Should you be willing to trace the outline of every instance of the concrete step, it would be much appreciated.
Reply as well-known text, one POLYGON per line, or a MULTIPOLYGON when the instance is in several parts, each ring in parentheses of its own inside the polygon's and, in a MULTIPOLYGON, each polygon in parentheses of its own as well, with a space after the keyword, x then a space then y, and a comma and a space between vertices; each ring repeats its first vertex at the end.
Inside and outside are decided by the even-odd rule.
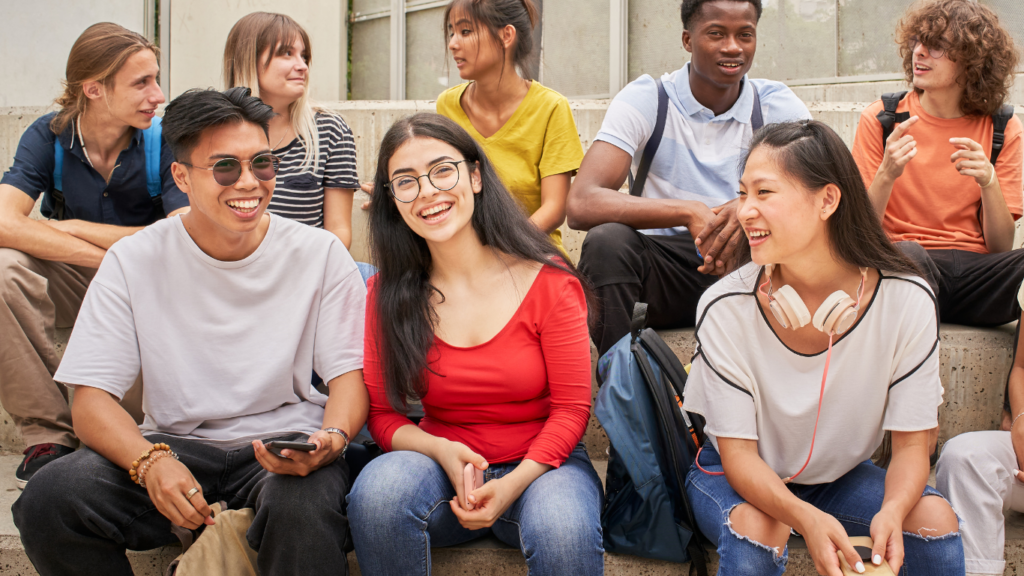
MULTIPOLYGON (((432 550, 432 573, 438 576, 527 576, 526 564, 519 550, 501 542, 491 535, 467 544, 432 550)), ((20 493, 14 482, 14 471, 21 460, 19 456, 0 456, 0 576, 36 576, 37 573, 26 555, 10 512, 11 506, 20 493)), ((610 576, 675 576, 688 574, 688 565, 647 559, 628 555, 605 553, 605 575, 610 576)), ((1005 576, 1024 576, 1024 515, 1010 512, 1007 520, 1006 567, 1005 576)), ((162 576, 166 567, 181 551, 180 546, 168 546, 156 550, 141 552, 129 552, 128 557, 137 576, 162 576)), ((787 573, 796 576, 812 576, 816 574, 813 563, 802 538, 792 537, 790 543, 790 558, 787 573)), ((355 554, 349 554, 349 572, 354 576, 361 576, 355 554)), ((597 460, 594 464, 603 482, 606 474, 607 462, 597 460)), ((711 574, 717 570, 717 556, 712 553, 711 574)))

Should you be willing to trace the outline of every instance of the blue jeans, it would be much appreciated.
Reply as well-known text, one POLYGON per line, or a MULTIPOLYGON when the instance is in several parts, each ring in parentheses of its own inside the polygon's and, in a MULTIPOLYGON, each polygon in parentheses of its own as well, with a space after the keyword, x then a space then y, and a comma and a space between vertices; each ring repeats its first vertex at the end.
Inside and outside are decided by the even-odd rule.
MULTIPOLYGON (((686 492, 700 530, 716 547, 720 558, 719 575, 780 575, 784 573, 788 559, 788 545, 781 556, 773 549, 737 534, 731 527, 729 517, 733 509, 746 501, 729 485, 725 476, 711 476, 691 465, 686 481, 686 492)), ((839 520, 850 536, 870 536, 869 528, 873 518, 881 508, 884 495, 885 471, 866 461, 832 483, 815 485, 790 484, 789 489, 797 497, 839 520)), ((959 532, 933 537, 903 532, 905 557, 901 576, 938 575, 963 576, 966 570, 962 541, 959 532)), ((707 471, 723 471, 720 456, 709 441, 702 448, 700 463, 707 471)), ((927 485, 922 496, 942 496, 933 488, 927 485)))
MULTIPOLYGON (((430 547, 451 546, 479 538, 490 532, 502 541, 522 550, 531 576, 603 575, 603 552, 600 516, 603 495, 600 481, 581 443, 560 467, 549 471, 536 479, 490 528, 472 531, 461 527, 449 504, 456 493, 442 467, 425 455, 409 451, 390 452, 373 460, 359 475, 348 499, 348 514, 361 573, 374 576, 430 574, 430 547)), ((485 472, 485 482, 500 478, 513 470, 517 463, 491 465, 485 472)))

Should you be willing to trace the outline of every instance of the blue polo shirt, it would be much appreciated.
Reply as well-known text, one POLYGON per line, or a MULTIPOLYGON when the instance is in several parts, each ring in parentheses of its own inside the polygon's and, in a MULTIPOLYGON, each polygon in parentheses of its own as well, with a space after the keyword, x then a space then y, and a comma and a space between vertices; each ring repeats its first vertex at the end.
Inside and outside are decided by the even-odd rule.
MULTIPOLYGON (((165 217, 167 213, 189 206, 188 197, 175 186, 170 168, 174 158, 165 140, 161 142, 161 177, 163 210, 157 208, 148 194, 145 171, 145 154, 142 131, 136 129, 128 147, 120 152, 109 183, 87 162, 72 122, 59 136, 60 142, 65 151, 63 163, 63 182, 66 218, 120 226, 145 226, 165 217)), ((49 113, 36 120, 21 137, 11 168, 4 174, 0 184, 8 184, 22 191, 35 200, 43 193, 53 189, 54 153, 54 142, 58 137, 48 127, 56 113, 49 113)), ((53 209, 52 194, 46 193, 41 208, 43 216, 49 216, 53 209)))
MULTIPOLYGON (((740 167, 753 133, 750 119, 754 104, 753 86, 757 88, 764 124, 809 119, 810 113, 802 101, 785 85, 779 82, 745 77, 739 97, 730 109, 717 116, 693 96, 689 81, 689 62, 683 68, 661 77, 669 99, 668 111, 661 143, 653 160, 643 192, 643 197, 698 201, 714 207, 735 199, 739 189, 740 167)), ((655 80, 650 75, 644 75, 624 87, 611 102, 595 141, 606 141, 633 156, 632 169, 636 172, 648 140, 653 132, 657 117, 658 92, 655 80)), ((644 230, 647 234, 675 235, 688 233, 687 227, 681 226, 676 228, 644 230)))

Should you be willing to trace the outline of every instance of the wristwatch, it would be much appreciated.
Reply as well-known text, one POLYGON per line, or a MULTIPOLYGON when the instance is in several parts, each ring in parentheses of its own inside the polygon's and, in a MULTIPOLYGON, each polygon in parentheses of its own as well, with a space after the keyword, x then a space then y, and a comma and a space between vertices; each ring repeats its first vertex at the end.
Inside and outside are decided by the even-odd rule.
POLYGON ((350 439, 347 433, 341 429, 332 427, 324 428, 323 427, 323 431, 330 433, 341 435, 345 441, 345 445, 342 451, 339 456, 344 456, 350 444, 350 439))

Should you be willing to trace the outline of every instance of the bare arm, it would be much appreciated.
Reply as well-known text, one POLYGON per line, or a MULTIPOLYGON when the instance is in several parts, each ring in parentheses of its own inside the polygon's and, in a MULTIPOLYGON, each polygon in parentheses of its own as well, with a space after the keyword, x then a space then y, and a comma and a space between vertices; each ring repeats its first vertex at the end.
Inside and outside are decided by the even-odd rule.
POLYGON ((347 249, 351 249, 352 239, 352 209, 355 190, 338 188, 325 188, 324 205, 323 209, 324 219, 324 228, 333 233, 340 239, 347 249))
POLYGON ((568 194, 571 180, 570 173, 562 173, 548 176, 541 180, 541 205, 530 217, 531 221, 544 232, 549 234, 561 226, 565 219, 565 212, 566 198, 568 194))
POLYGON ((883 218, 895 181, 903 174, 905 167, 917 154, 916 140, 907 132, 918 120, 918 116, 914 116, 896 126, 886 141, 882 161, 868 190, 868 194, 874 208, 880 220, 883 218))
POLYGON ((29 217, 35 202, 32 198, 20 190, 10 185, 0 184, 0 247, 11 248, 40 259, 98 268, 106 250, 95 245, 29 217))
POLYGON ((718 444, 726 477, 731 487, 751 505, 772 518, 796 530, 803 535, 818 572, 834 576, 843 576, 835 550, 842 550, 850 565, 854 566, 861 560, 853 548, 844 529, 838 520, 793 495, 779 477, 759 456, 756 441, 730 438, 718 438, 718 444))
MULTIPOLYGON (((126 470, 125 475, 135 459, 152 446, 142 435, 133 418, 120 406, 115 398, 105 391, 87 386, 77 386, 72 409, 75 432, 84 444, 116 465, 126 470)), ((184 464, 168 457, 156 461, 145 474, 147 492, 160 513, 176 525, 194 529, 203 523, 212 524, 211 511, 204 498, 201 487, 184 464), (201 491, 190 499, 186 495, 194 487, 201 491)))
POLYGON ((566 203, 566 212, 570 228, 581 230, 587 230, 601 224, 612 222, 621 223, 637 229, 663 228, 681 226, 688 226, 695 237, 706 223, 714 219, 714 215, 708 207, 701 202, 633 197, 618 191, 627 178, 631 162, 630 155, 623 150, 607 142, 598 141, 593 144, 586 154, 579 171, 570 188, 566 203))
MULTIPOLYGON (((1024 418, 1016 419, 1024 410, 1024 338, 1019 338, 1013 364, 1009 377, 1008 393, 1011 412, 1010 428, 1013 448, 1017 458, 1017 476, 1018 481, 1024 482, 1024 472, 1020 472, 1024 466, 1024 418)), ((1024 321, 1024 313, 1022 313, 1022 321, 1024 321)))
MULTIPOLYGON (((49 226, 92 244, 105 250, 109 250, 114 243, 143 229, 145 226, 121 226, 90 222, 83 220, 72 219, 63 221, 49 220, 44 222, 49 226)), ((183 207, 172 212, 167 217, 171 217, 189 212, 189 207, 183 207)))
POLYGON ((968 138, 953 138, 949 142, 958 148, 951 156, 951 160, 961 175, 971 178, 981 189, 981 224, 986 246, 991 253, 1011 251, 1014 233, 1014 220, 1005 201, 997 174, 987 155, 981 145, 968 138))
POLYGON ((887 559, 894 573, 899 573, 903 560, 903 538, 904 522, 921 497, 929 476, 930 430, 911 432, 892 432, 893 457, 885 477, 885 492, 882 507, 872 520, 870 531, 874 546, 872 557, 878 556, 887 559))

